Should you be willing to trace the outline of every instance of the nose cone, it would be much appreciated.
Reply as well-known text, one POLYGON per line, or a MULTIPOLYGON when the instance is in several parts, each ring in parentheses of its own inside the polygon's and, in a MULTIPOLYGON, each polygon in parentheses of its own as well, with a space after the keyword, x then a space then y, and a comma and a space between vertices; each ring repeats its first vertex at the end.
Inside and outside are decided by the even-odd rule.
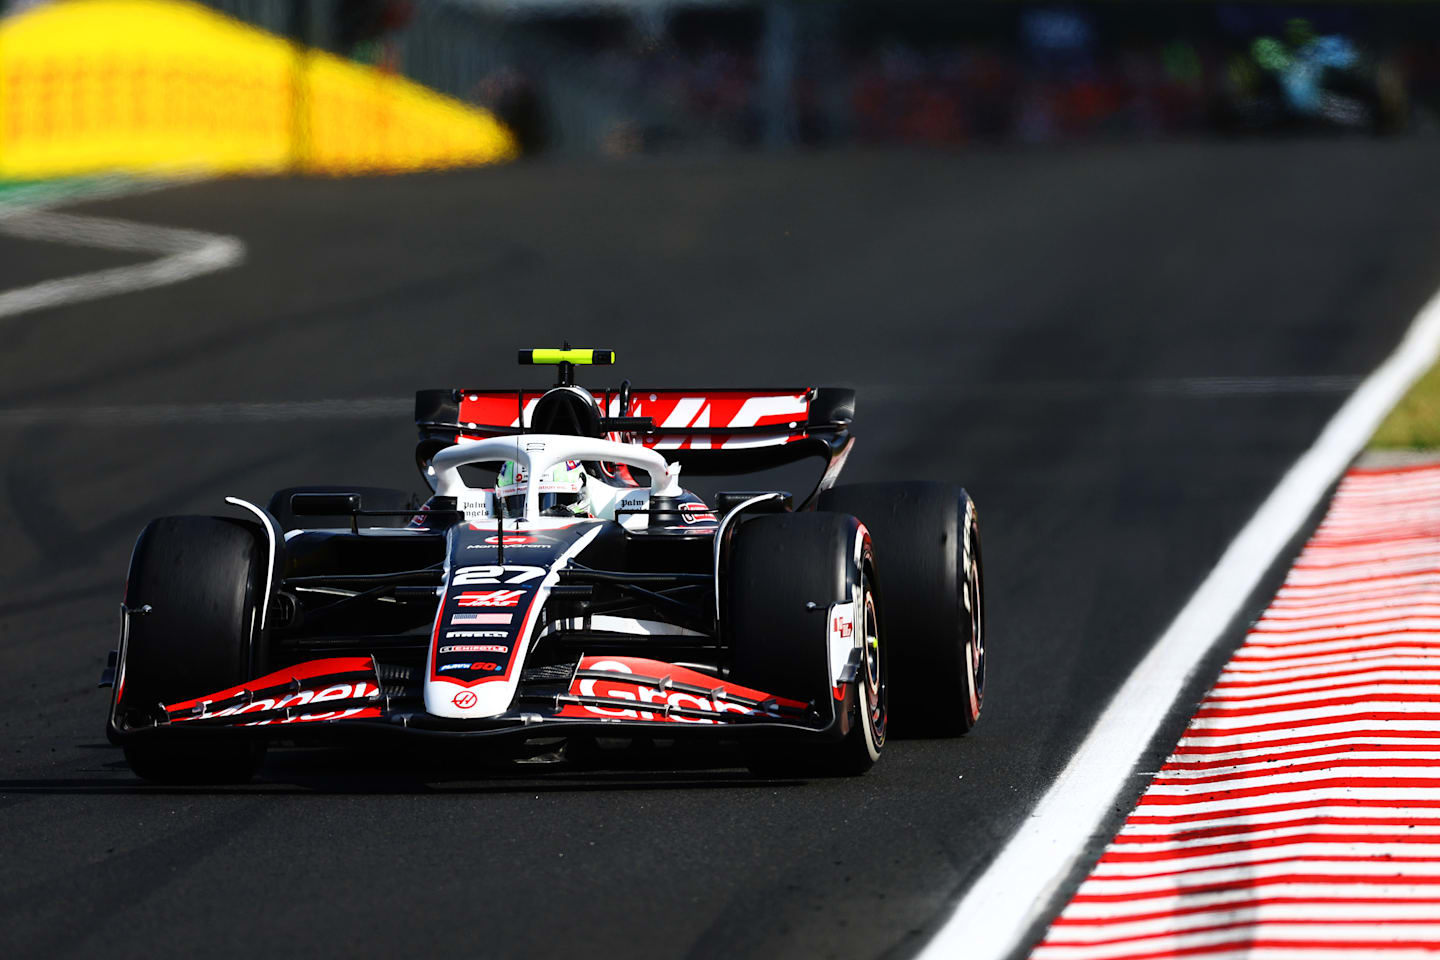
POLYGON ((511 707, 532 637, 542 625, 537 621, 560 568, 583 550, 605 525, 604 521, 506 523, 502 532, 492 520, 458 525, 450 532, 448 576, 433 627, 424 691, 425 712, 438 717, 479 720, 504 713, 511 707))

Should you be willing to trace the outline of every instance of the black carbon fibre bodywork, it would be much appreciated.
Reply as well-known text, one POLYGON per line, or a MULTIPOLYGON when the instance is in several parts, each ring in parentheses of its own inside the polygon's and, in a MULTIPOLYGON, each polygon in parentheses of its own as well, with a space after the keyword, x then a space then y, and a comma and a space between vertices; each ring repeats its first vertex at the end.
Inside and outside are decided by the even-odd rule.
MULTIPOLYGON (((666 520, 633 531, 614 520, 587 519, 547 526, 513 522, 481 527, 447 511, 424 513, 408 528, 295 530, 277 543, 269 618, 256 624, 252 642, 270 671, 300 670, 328 658, 364 658, 371 665, 368 697, 327 702, 324 716, 298 713, 298 706, 267 708, 267 692, 252 684, 233 697, 202 701, 199 715, 125 698, 122 683, 113 699, 106 733, 116 744, 156 737, 238 736, 307 743, 360 733, 411 733, 437 737, 529 739, 580 734, 640 736, 664 730, 667 737, 790 737, 830 739, 844 735, 853 697, 787 705, 725 693, 726 684, 744 684, 746 677, 731 677, 730 654, 717 611, 717 558, 729 533, 749 508, 763 513, 789 501, 769 500, 733 507, 728 528, 688 493, 695 511, 666 512, 666 520), (635 657, 680 665, 714 680, 691 693, 719 693, 699 706, 666 705, 659 722, 648 722, 645 711, 626 721, 575 716, 571 707, 614 713, 625 702, 575 694, 585 656, 635 657), (425 685, 454 684, 457 698, 492 680, 515 684, 509 710, 474 719, 438 717, 426 709, 425 685), (608 628, 595 617, 661 625, 650 634, 608 628), (720 711, 744 704, 746 715, 720 711)), ((291 692, 354 680, 350 673, 290 683, 291 692)), ((667 675, 655 678, 659 691, 686 689, 667 675)), ((126 655, 124 630, 116 658, 123 678, 126 655)), ((256 525, 257 547, 265 545, 256 525)))

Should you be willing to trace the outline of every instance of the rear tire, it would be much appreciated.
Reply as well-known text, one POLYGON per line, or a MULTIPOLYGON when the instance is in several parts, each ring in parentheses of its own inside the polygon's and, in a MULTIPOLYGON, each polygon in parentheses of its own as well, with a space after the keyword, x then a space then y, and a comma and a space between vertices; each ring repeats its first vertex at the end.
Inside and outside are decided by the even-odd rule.
MULTIPOLYGON (((323 528, 350 527, 352 518, 348 515, 296 517, 291 510, 290 499, 294 493, 324 493, 328 494, 351 493, 360 495, 362 510, 405 511, 418 512, 423 502, 419 496, 411 492, 389 488, 332 484, 298 486, 281 489, 272 496, 268 509, 285 531, 301 528, 323 528)), ((398 515, 391 517, 362 517, 360 526, 379 527, 405 527, 411 517, 398 515)))
POLYGON ((966 734, 979 719, 986 681, 983 583, 978 520, 974 504, 965 490, 951 484, 912 482, 843 485, 824 492, 819 501, 819 509, 853 514, 868 528, 884 576, 885 598, 882 631, 889 644, 891 688, 895 721, 894 732, 903 736, 954 736, 966 734))
MULTIPOLYGON (((155 519, 138 538, 132 557, 125 596, 126 607, 135 612, 150 606, 148 614, 131 614, 126 645, 121 712, 156 717, 162 706, 237 685, 264 672, 255 635, 259 628, 258 611, 267 571, 260 530, 251 524, 222 518, 180 516, 155 519)), ((133 771, 144 779, 166 783, 244 782, 253 776, 264 754, 262 743, 218 737, 204 742, 150 739, 126 745, 124 754, 133 771)))
POLYGON ((880 603, 869 542, 854 517, 828 513, 766 515, 745 521, 735 530, 729 552, 724 629, 732 653, 731 675, 737 682, 773 694, 848 711, 840 718, 847 731, 839 742, 747 742, 742 744, 749 767, 760 775, 851 776, 866 772, 879 757, 885 740, 888 683, 879 613, 880 603), (865 631, 862 662, 854 695, 836 702, 831 687, 828 619, 831 604, 849 601, 858 596, 855 626, 865 631))

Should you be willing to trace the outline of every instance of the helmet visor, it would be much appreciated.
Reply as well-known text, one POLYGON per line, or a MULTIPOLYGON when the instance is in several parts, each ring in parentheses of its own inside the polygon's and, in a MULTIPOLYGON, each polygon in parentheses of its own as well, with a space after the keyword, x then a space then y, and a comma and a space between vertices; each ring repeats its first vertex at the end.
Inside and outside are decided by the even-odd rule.
MULTIPOLYGON (((583 472, 578 463, 569 461, 552 469, 535 484, 541 516, 570 516, 588 511, 588 498, 586 494, 583 472)), ((497 479, 495 494, 507 519, 525 518, 525 502, 528 486, 524 472, 510 463, 497 479)))

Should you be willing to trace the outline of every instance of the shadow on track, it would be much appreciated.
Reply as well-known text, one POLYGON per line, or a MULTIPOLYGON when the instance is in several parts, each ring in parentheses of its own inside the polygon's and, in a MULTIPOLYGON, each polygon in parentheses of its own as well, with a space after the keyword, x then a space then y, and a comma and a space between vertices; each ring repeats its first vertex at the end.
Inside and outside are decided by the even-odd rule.
MULTIPOLYGON (((0 795, 105 795, 109 794, 200 795, 242 794, 323 795, 584 793, 610 791, 662 791, 696 789, 751 789, 801 786, 805 779, 769 779, 748 774, 734 749, 650 745, 604 751, 604 756, 587 755, 583 763, 565 759, 558 752, 520 759, 462 750, 402 750, 398 748, 273 749, 253 783, 232 785, 156 785, 133 778, 125 761, 118 758, 100 765, 117 777, 0 778, 0 795)), ((79 745, 86 750, 115 749, 105 742, 79 745)))

